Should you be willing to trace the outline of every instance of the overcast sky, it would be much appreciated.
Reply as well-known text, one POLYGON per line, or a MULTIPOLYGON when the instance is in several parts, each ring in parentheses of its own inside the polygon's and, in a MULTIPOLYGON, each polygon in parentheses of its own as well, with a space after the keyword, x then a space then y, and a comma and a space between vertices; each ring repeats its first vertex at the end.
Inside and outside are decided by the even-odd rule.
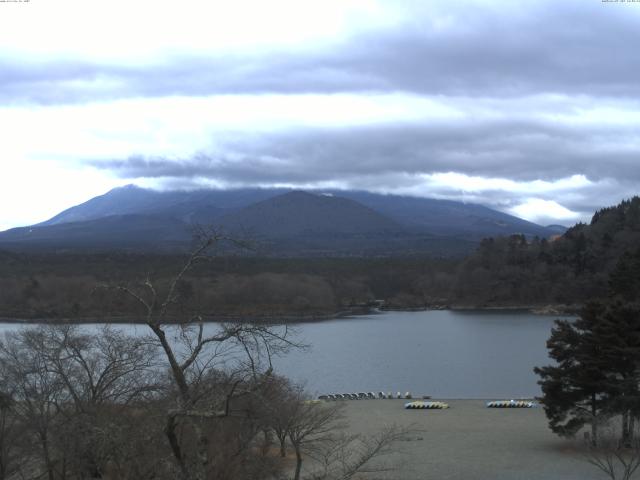
POLYGON ((588 0, 462 0, 457 2, 380 0, 159 1, 0 1, 0 202, 0 229, 37 222, 117 186, 131 183, 156 188, 271 186, 356 189, 476 202, 543 224, 588 221, 594 210, 640 193, 640 2, 588 0))

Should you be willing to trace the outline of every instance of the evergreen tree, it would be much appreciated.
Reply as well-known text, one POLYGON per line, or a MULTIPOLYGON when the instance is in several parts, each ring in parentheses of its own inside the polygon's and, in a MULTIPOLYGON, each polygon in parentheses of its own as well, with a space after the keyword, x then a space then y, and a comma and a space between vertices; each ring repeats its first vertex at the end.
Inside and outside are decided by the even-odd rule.
POLYGON ((622 415, 622 440, 625 445, 630 445, 632 438, 634 421, 640 414, 640 310, 637 304, 614 301, 609 303, 606 309, 597 320, 595 335, 603 346, 600 353, 600 360, 602 368, 606 375, 606 388, 609 393, 608 408, 611 413, 622 415))
POLYGON ((635 418, 640 417, 640 308, 635 304, 613 301, 608 303, 592 302, 583 309, 580 319, 573 322, 557 321, 547 345, 551 356, 558 365, 536 368, 535 372, 541 377, 540 384, 544 395, 542 401, 552 431, 563 436, 572 436, 587 424, 591 425, 593 443, 597 443, 597 423, 611 416, 618 415, 622 417, 622 441, 626 444, 630 443, 635 418))
POLYGON ((593 303, 584 308, 582 318, 574 322, 558 319, 547 344, 550 356, 558 363, 553 366, 537 367, 533 370, 542 378, 539 382, 543 393, 542 403, 552 431, 560 436, 571 437, 587 424, 591 426, 591 437, 593 444, 597 443, 597 425, 606 411, 607 404, 606 377, 599 362, 601 346, 594 334, 594 321, 604 308, 601 304, 593 303))
POLYGON ((628 302, 640 300, 640 248, 635 253, 625 252, 618 261, 615 268, 611 274, 609 282, 610 294, 613 296, 618 296, 628 302))

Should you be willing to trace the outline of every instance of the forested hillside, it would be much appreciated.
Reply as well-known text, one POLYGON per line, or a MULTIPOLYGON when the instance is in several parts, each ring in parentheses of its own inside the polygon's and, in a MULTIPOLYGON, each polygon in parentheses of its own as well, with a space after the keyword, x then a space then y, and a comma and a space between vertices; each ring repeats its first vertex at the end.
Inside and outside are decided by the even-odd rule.
POLYGON ((483 240, 478 250, 461 264, 451 296, 452 298, 481 305, 492 305, 556 303, 568 304, 581 303, 588 299, 605 296, 609 288, 608 277, 618 263, 629 264, 638 259, 640 244, 640 197, 634 197, 613 207, 605 208, 595 213, 589 225, 581 223, 569 229, 565 234, 550 241, 535 238, 531 242, 520 236, 483 240))

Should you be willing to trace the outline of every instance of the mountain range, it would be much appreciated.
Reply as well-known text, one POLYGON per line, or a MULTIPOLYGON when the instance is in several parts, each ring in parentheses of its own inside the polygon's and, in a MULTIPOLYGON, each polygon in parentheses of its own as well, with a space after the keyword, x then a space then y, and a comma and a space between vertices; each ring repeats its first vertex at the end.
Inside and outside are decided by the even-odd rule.
POLYGON ((112 249, 164 251, 186 250, 190 247, 194 225, 212 226, 234 236, 250 238, 261 253, 269 255, 408 255, 417 253, 449 256, 467 253, 483 238, 515 234, 548 237, 562 233, 563 226, 544 227, 480 205, 445 200, 377 194, 358 191, 336 191, 310 192, 282 189, 254 189, 175 191, 162 192, 126 185, 68 209, 40 224, 0 232, 0 248, 11 249, 77 250, 107 250, 112 249))

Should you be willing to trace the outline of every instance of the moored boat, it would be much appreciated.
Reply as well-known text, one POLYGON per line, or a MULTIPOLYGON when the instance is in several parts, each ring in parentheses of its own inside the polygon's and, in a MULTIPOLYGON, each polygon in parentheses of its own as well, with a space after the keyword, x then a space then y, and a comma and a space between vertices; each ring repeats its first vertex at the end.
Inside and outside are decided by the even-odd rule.
POLYGON ((405 409, 448 409, 449 407, 448 403, 437 401, 432 401, 428 402, 422 401, 412 401, 414 402, 409 402, 404 405, 405 409))
POLYGON ((491 401, 487 403, 487 408, 532 408, 536 406, 536 403, 532 401, 522 400, 515 400, 503 400, 491 401))

